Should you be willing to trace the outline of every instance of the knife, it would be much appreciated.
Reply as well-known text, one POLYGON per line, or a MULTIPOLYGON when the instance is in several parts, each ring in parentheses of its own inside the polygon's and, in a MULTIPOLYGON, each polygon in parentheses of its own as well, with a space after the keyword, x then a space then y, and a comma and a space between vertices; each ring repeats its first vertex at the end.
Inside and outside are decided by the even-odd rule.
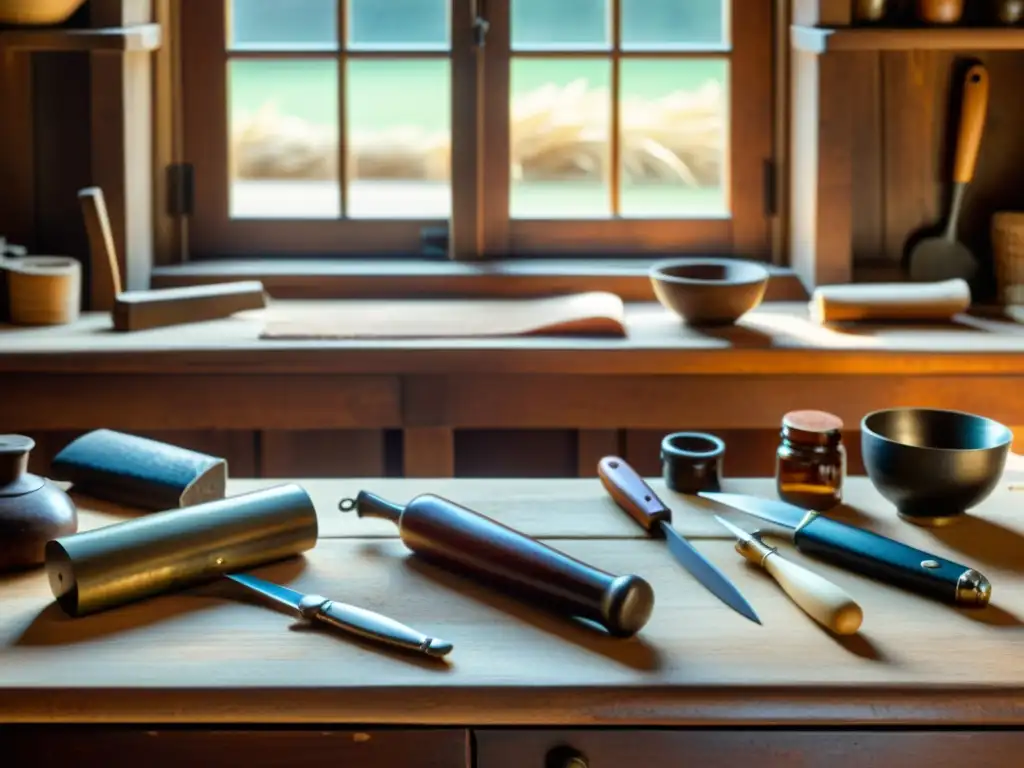
POLYGON ((367 639, 376 641, 403 649, 422 653, 434 657, 446 656, 453 648, 453 644, 427 636, 394 620, 373 612, 353 606, 333 601, 320 595, 300 593, 292 589, 245 574, 227 574, 227 578, 268 598, 293 609, 308 621, 316 620, 367 639))
POLYGON ((598 475, 602 483, 615 502, 648 532, 665 537, 671 555, 713 594, 740 614, 757 623, 761 623, 757 613, 728 578, 699 552, 671 526, 671 512, 650 487, 628 463, 616 456, 606 456, 598 462, 598 475))
POLYGON ((794 543, 799 551, 875 579, 889 583, 950 604, 980 607, 989 604, 992 588, 990 582, 976 570, 916 549, 875 533, 840 522, 782 501, 731 493, 699 492, 698 496, 714 501, 781 528, 783 535, 794 543))
POLYGON ((841 587, 796 563, 782 557, 775 548, 763 543, 758 532, 750 533, 715 514, 715 519, 737 538, 735 549, 746 559, 768 572, 793 601, 797 605, 812 618, 831 632, 841 635, 855 634, 860 627, 863 619, 862 609, 841 587))

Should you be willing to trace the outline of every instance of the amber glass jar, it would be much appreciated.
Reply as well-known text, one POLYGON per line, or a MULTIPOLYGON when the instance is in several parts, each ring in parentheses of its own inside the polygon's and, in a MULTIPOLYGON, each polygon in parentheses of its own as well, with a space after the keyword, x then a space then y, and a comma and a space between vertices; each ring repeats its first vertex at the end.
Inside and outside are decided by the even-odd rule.
POLYGON ((836 415, 820 411, 803 410, 788 413, 783 417, 780 444, 777 451, 776 468, 777 491, 780 499, 809 510, 824 511, 842 502, 842 489, 847 463, 846 454, 841 435, 843 423, 836 415))

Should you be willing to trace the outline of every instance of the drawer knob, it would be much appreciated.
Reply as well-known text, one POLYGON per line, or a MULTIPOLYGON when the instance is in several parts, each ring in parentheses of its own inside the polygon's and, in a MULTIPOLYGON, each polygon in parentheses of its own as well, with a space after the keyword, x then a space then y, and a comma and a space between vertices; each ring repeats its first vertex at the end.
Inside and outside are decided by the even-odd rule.
POLYGON ((589 760, 584 754, 570 747, 557 747, 548 752, 545 761, 545 768, 590 768, 589 760))

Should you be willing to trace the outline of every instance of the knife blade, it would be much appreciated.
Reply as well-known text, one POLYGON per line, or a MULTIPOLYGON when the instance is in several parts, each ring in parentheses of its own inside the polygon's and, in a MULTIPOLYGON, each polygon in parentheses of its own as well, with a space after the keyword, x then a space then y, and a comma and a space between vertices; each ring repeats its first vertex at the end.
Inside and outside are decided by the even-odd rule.
POLYGON ((799 607, 809 616, 830 631, 840 635, 849 635, 857 632, 863 620, 863 610, 845 590, 822 576, 780 555, 776 549, 765 544, 758 533, 750 533, 715 514, 715 519, 736 538, 736 551, 746 559, 766 571, 792 600, 799 607))
POLYGON ((309 621, 318 621, 367 639, 434 657, 446 656, 453 648, 451 643, 425 635, 399 622, 374 612, 331 600, 317 594, 303 594, 287 587, 246 574, 226 574, 227 578, 297 612, 301 617, 309 621))
POLYGON ((982 607, 989 603, 992 589, 990 581, 977 570, 914 548, 878 534, 828 518, 816 512, 805 510, 783 501, 730 493, 700 492, 699 496, 774 525, 802 552, 872 578, 948 603, 961 606, 982 607))
POLYGON ((761 623, 757 613, 731 581, 712 563, 699 552, 680 534, 671 526, 671 512, 650 487, 629 464, 619 457, 607 455, 598 462, 598 475, 605 488, 618 505, 648 532, 664 536, 671 554, 706 588, 724 603, 755 623, 761 623))

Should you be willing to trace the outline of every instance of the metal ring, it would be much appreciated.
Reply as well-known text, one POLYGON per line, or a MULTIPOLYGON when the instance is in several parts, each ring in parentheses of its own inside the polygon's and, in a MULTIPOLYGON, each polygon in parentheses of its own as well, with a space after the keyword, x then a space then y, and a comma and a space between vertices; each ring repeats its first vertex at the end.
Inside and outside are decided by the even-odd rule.
POLYGON ((665 484, 672 490, 683 493, 691 494, 703 491, 720 491, 720 479, 725 449, 725 442, 713 435, 700 432, 677 432, 664 436, 661 445, 661 457, 665 484))
POLYGON ((356 506, 356 500, 351 498, 344 498, 339 502, 338 507, 341 512, 346 513, 355 510, 356 506))

